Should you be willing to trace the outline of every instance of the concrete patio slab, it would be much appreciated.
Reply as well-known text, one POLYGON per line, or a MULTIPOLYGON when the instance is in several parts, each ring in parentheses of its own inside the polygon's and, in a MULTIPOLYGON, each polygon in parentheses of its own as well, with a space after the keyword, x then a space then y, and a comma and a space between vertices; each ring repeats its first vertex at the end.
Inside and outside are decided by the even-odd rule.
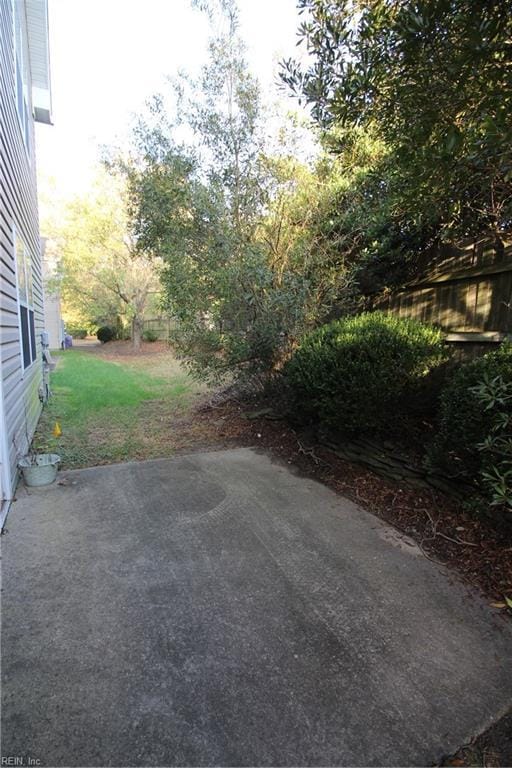
POLYGON ((377 519, 310 479, 301 478, 263 453, 243 449, 67 472, 68 484, 21 492, 9 518, 3 544, 3 755, 39 760, 41 766, 255 766, 430 765, 480 732, 512 704, 512 631, 486 604, 377 519))

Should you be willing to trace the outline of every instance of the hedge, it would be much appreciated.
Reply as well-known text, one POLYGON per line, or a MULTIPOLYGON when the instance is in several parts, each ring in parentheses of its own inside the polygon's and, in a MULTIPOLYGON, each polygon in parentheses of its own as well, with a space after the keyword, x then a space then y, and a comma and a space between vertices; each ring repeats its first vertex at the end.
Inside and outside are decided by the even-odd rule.
POLYGON ((307 335, 282 371, 289 395, 291 414, 302 421, 317 422, 348 435, 385 431, 394 424, 427 375, 446 360, 447 355, 441 331, 413 320, 375 312, 341 319, 324 326, 307 335))
POLYGON ((492 426, 493 412, 485 409, 474 388, 481 384, 485 378, 492 379, 500 375, 505 383, 512 383, 512 346, 507 344, 472 361, 460 365, 447 382, 441 395, 439 413, 435 439, 428 453, 429 464, 452 476, 475 480, 482 471, 486 457, 478 447, 487 438, 492 426))

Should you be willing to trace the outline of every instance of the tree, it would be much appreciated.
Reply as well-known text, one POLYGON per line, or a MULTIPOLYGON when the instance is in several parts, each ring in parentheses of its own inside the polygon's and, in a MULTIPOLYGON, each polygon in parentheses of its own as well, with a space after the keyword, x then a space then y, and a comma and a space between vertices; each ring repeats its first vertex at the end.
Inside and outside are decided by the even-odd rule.
POLYGON ((144 251, 163 258, 162 280, 164 305, 180 322, 175 342, 197 372, 217 377, 223 373, 273 367, 276 343, 282 330, 278 315, 270 312, 268 301, 264 300, 274 286, 272 267, 267 262, 266 247, 257 234, 269 200, 268 169, 263 161, 265 140, 261 115, 262 110, 258 84, 247 70, 242 42, 239 37, 236 5, 229 1, 209 8, 212 20, 221 31, 211 39, 209 60, 197 82, 182 76, 174 92, 177 119, 171 120, 164 98, 153 99, 148 117, 138 123, 131 157, 122 164, 129 184, 131 221, 138 247, 144 251), (180 122, 187 125, 188 146, 177 144, 180 122))
POLYGON ((350 310, 358 303, 352 272, 364 242, 357 212, 363 193, 350 198, 349 190, 365 174, 370 161, 383 154, 381 143, 364 138, 353 142, 351 153, 354 163, 340 157, 304 157, 303 145, 311 146, 311 134, 295 116, 268 120, 269 109, 262 105, 258 85, 247 69, 238 33, 235 5, 228 1, 221 4, 221 31, 210 43, 210 58, 197 82, 182 76, 175 85, 170 107, 166 95, 151 100, 148 113, 137 124, 130 153, 117 163, 128 180, 130 219, 138 249, 164 259, 161 274, 164 306, 179 321, 174 344, 197 374, 218 380, 223 374, 239 376, 256 372, 268 374, 280 369, 303 333, 316 325, 350 310), (265 127, 262 116, 278 128, 273 135, 265 127))
POLYGON ((512 213, 512 124, 509 117, 512 104, 512 16, 509 3, 481 0, 299 0, 299 7, 305 18, 298 31, 313 61, 305 67, 292 60, 283 63, 282 76, 285 82, 312 106, 313 117, 324 127, 365 128, 387 144, 392 162, 394 205, 408 212, 419 228, 426 222, 437 225, 447 237, 490 229, 497 233, 510 226, 512 213))
POLYGON ((158 273, 158 263, 136 246, 128 226, 124 191, 118 179, 102 175, 98 180, 92 193, 69 201, 59 216, 59 221, 50 228, 59 258, 58 278, 65 308, 78 309, 89 322, 98 323, 111 322, 120 314, 130 323, 133 348, 140 349, 144 312, 152 296, 159 290, 158 273))

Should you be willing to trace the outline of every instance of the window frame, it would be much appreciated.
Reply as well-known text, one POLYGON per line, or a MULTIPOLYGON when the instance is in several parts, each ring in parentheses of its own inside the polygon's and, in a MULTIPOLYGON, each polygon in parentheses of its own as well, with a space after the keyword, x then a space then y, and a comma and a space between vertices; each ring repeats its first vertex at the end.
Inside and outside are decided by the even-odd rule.
POLYGON ((30 164, 32 163, 32 149, 31 120, 32 116, 29 89, 29 66, 27 58, 28 54, 26 38, 26 30, 21 21, 19 14, 24 11, 25 5, 21 3, 23 11, 20 10, 19 0, 11 0, 12 18, 13 58, 14 92, 15 107, 24 147, 30 164))
POLYGON ((38 354, 35 326, 35 313, 33 287, 32 255, 24 240, 17 230, 16 225, 13 225, 13 244, 16 281, 16 290, 18 310, 18 324, 21 366, 23 375, 37 362, 38 354), (20 265, 23 269, 26 297, 22 298, 20 291, 20 265), (28 363, 26 359, 26 349, 28 349, 28 363), (21 259, 19 248, 21 247, 21 259), (27 271, 30 270, 30 278, 27 271))

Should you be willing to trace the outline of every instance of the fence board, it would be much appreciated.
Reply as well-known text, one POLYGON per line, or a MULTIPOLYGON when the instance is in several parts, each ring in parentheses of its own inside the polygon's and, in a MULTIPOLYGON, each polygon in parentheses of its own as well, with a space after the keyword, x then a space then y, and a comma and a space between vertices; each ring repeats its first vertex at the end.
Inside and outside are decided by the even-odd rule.
POLYGON ((166 317, 159 317, 157 318, 152 318, 144 320, 143 327, 143 331, 151 331, 157 334, 159 340, 168 341, 172 330, 176 329, 176 322, 166 317))
POLYGON ((429 269, 413 282, 390 294, 379 296, 373 303, 373 308, 395 313, 401 317, 413 318, 438 325, 448 333, 465 333, 472 334, 490 332, 498 335, 489 335, 489 340, 495 343, 496 339, 512 333, 512 241, 508 240, 502 244, 486 239, 481 239, 474 242, 469 241, 456 245, 441 245, 432 259, 429 269))

